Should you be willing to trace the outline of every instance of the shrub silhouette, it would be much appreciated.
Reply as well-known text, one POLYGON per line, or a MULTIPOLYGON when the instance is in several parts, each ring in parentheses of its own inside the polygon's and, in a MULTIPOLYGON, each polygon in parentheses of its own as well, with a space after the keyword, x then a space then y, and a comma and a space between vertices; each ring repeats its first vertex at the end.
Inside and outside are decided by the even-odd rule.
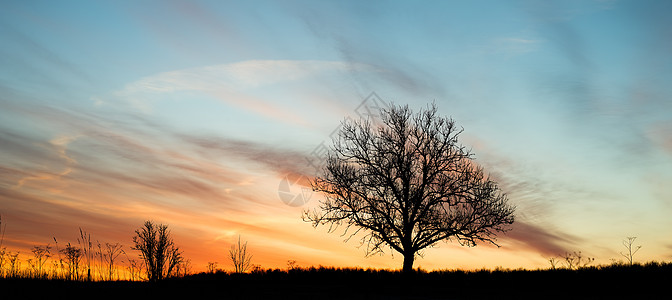
POLYGON ((155 282, 163 279, 172 276, 177 269, 178 264, 182 262, 182 254, 179 249, 174 243, 169 231, 167 225, 160 224, 156 225, 150 221, 146 221, 143 227, 135 231, 136 235, 132 238, 135 245, 132 249, 140 251, 140 255, 144 262, 146 273, 149 281, 155 282))
POLYGON ((81 249, 68 243, 65 248, 60 250, 65 257, 66 270, 67 272, 66 278, 69 280, 79 280, 80 276, 79 271, 81 269, 79 265, 83 254, 81 249))

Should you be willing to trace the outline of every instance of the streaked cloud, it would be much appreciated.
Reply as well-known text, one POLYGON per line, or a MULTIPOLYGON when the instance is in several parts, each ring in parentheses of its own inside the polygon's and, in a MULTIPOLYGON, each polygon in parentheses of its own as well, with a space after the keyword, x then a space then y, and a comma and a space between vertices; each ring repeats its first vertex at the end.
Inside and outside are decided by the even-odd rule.
POLYGON ((199 92, 235 107, 239 107, 252 112, 281 121, 286 121, 290 120, 305 124, 306 122, 301 116, 287 110, 283 105, 272 98, 265 98, 258 96, 261 88, 269 89, 274 85, 292 83, 300 80, 309 81, 335 73, 339 76, 353 72, 370 73, 379 71, 375 68, 364 64, 333 61, 301 61, 279 60, 250 60, 236 63, 210 66, 166 72, 143 78, 127 85, 121 90, 114 93, 112 97, 129 101, 134 106, 144 112, 150 112, 153 102, 158 101, 168 93, 173 93, 194 91, 199 92))
POLYGON ((650 128, 647 130, 646 134, 653 144, 663 150, 669 152, 667 153, 672 154, 672 122, 659 122, 657 123, 651 124, 650 128))
POLYGON ((540 226, 518 219, 512 226, 511 231, 507 232, 501 239, 508 241, 512 241, 516 244, 515 248, 523 248, 547 257, 552 257, 571 252, 574 245, 580 243, 581 239, 562 232, 545 229, 540 226))
POLYGON ((541 40, 527 38, 515 37, 501 37, 493 40, 493 44, 492 49, 493 52, 500 52, 514 54, 518 55, 527 53, 532 52, 538 50, 539 46, 542 42, 541 40))

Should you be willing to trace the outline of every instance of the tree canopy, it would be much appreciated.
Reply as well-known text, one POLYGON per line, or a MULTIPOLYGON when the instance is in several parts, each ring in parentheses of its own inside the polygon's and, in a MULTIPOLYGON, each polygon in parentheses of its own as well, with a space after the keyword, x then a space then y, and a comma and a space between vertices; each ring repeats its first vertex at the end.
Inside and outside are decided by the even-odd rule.
POLYGON ((365 232, 361 242, 367 246, 367 254, 379 253, 386 245, 404 256, 403 271, 411 271, 415 257, 419 251, 445 240, 455 240, 462 245, 475 246, 478 241, 495 243, 496 234, 507 230, 507 226, 514 222, 514 207, 508 204, 508 198, 474 160, 471 151, 458 142, 458 137, 463 131, 452 119, 437 115, 437 108, 434 104, 415 114, 406 106, 392 106, 388 109, 383 109, 381 120, 345 120, 329 152, 323 172, 312 181, 312 188, 325 196, 318 208, 312 211, 304 211, 304 220, 312 222, 314 226, 329 225, 332 231, 340 225, 346 225, 346 233, 351 227, 350 238, 359 232, 365 232))

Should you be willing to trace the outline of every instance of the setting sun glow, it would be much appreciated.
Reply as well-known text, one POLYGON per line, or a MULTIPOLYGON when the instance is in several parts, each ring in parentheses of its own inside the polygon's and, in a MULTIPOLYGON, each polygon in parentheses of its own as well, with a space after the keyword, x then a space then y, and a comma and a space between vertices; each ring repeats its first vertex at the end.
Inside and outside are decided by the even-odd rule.
POLYGON ((642 247, 635 258, 641 262, 672 260, 672 188, 672 55, 670 1, 438 1, 434 2, 390 1, 6 1, 0 13, 0 248, 19 256, 24 268, 32 267, 35 246, 51 246, 50 267, 66 244, 79 245, 80 229, 90 234, 94 249, 106 243, 121 243, 124 252, 118 258, 120 278, 130 278, 130 260, 141 261, 131 239, 146 220, 167 225, 193 273, 206 271, 210 262, 222 270, 233 271, 228 251, 240 239, 248 245, 254 267, 286 269, 292 260, 299 267, 321 266, 401 269, 403 257, 387 247, 384 253, 367 257, 360 233, 352 237, 341 228, 315 227, 301 218, 304 210, 315 208, 324 195, 311 191, 310 180, 318 174, 342 120, 374 119, 390 103, 408 106, 415 111, 435 102, 440 115, 453 118, 464 130, 459 141, 473 151, 475 160, 498 184, 516 210, 511 231, 497 236, 497 246, 485 243, 469 248, 449 240, 422 251, 414 266, 427 270, 498 268, 548 268, 550 259, 574 251, 595 259, 595 265, 622 260, 623 240, 632 235, 642 247))

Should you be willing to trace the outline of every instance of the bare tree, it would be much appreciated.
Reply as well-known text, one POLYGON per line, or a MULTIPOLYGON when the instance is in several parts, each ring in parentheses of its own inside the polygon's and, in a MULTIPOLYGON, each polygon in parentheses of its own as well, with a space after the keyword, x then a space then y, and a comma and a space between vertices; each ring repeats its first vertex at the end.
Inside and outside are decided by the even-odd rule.
POLYGON ((246 272, 249 267, 250 267, 252 256, 247 250, 247 242, 241 245, 240 237, 239 235, 238 243, 231 246, 231 248, 229 251, 230 258, 234 267, 235 273, 242 273, 246 272))
POLYGON ((136 235, 132 238, 135 245, 132 249, 140 251, 140 257, 143 259, 149 281, 158 281, 171 276, 175 274, 176 268, 183 260, 182 255, 178 247, 174 243, 166 225, 160 224, 156 225, 150 221, 146 221, 141 229, 135 231, 136 235))
POLYGON ((60 250, 65 256, 65 263, 67 266, 67 279, 72 280, 80 280, 80 264, 81 258, 83 254, 81 249, 68 243, 65 248, 60 250))
POLYGON ((552 257, 548 259, 549 264, 550 262, 551 268, 553 270, 557 269, 558 263, 559 265, 559 261, 556 257, 552 257))
POLYGON ((507 197, 473 160, 472 152, 458 143, 458 136, 464 130, 457 127, 452 119, 438 116, 435 105, 414 115, 408 106, 392 106, 383 110, 380 124, 373 126, 371 120, 359 121, 345 120, 329 152, 324 172, 312 182, 313 189, 326 195, 317 210, 304 212, 303 220, 312 222, 314 226, 330 224, 330 232, 342 224, 346 225, 345 235, 352 226, 357 229, 349 235, 348 239, 362 231, 366 233, 360 242, 367 245, 367 255, 381 252, 384 244, 404 256, 403 271, 412 271, 415 257, 420 251, 440 241, 455 240, 462 245, 475 246, 477 241, 495 243, 495 233, 507 230, 506 226, 514 222, 514 207, 509 205, 507 197))
POLYGON ((192 273, 192 267, 191 260, 189 259, 180 259, 179 263, 175 266, 174 273, 175 271, 175 276, 179 277, 183 277, 188 275, 192 273))
POLYGON ((638 237, 627 237, 626 240, 623 240, 622 243, 625 248, 627 252, 620 252, 620 254, 626 258, 631 266, 633 265, 633 258, 636 252, 640 250, 642 246, 641 245, 635 246, 633 248, 634 240, 638 237))
POLYGON ((207 269, 208 273, 215 273, 217 269, 217 262, 208 262, 207 265, 207 269))
POLYGON ((300 267, 298 265, 296 260, 288 260, 287 262, 287 266, 288 272, 293 270, 300 269, 300 267))
POLYGON ((587 267, 589 265, 594 262, 595 258, 587 257, 583 256, 581 251, 575 251, 571 253, 567 252, 559 257, 562 258, 565 265, 567 269, 574 270, 587 267))

